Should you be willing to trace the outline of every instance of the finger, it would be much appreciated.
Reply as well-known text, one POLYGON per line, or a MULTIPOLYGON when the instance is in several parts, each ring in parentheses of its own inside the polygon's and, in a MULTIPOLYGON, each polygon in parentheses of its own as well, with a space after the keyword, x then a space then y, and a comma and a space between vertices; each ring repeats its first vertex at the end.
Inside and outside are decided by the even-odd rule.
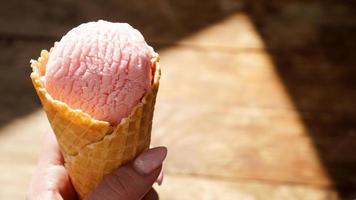
POLYGON ((49 131, 47 135, 46 133, 44 140, 44 144, 42 148, 40 157, 39 161, 39 165, 43 165, 41 164, 48 165, 48 164, 55 165, 63 165, 64 161, 62 154, 60 152, 59 146, 55 136, 53 132, 51 131, 49 131))
POLYGON ((155 181, 158 185, 162 185, 163 180, 164 176, 164 174, 163 169, 162 169, 156 181, 155 181))
POLYGON ((45 139, 45 142, 40 160, 40 165, 39 169, 44 172, 47 172, 47 186, 54 191, 58 191, 59 194, 66 200, 76 199, 76 193, 71 183, 70 178, 64 166, 64 159, 62 155, 55 135, 53 131, 49 131, 45 139))
MULTIPOLYGON (((48 192, 43 192, 39 194, 37 194, 34 196, 28 196, 27 195, 26 200, 64 200, 62 196, 57 192, 51 191, 46 191, 48 192)), ((65 200, 67 200, 66 198, 65 200)))
POLYGON ((53 132, 49 132, 49 133, 45 135, 44 142, 36 171, 33 176, 31 182, 28 193, 28 199, 58 199, 60 196, 67 200, 72 199, 76 197, 76 193, 71 184, 68 174, 65 169, 63 165, 63 158, 60 152, 59 147, 53 132), (57 198, 52 197, 54 194, 57 198))
POLYGON ((162 163, 165 158, 168 150, 164 147, 158 147, 147 151, 142 154, 132 163, 126 165, 116 170, 111 174, 105 177, 99 186, 89 195, 88 200, 96 200, 100 199, 105 200, 115 200, 119 199, 132 200, 142 199, 147 192, 151 190, 153 184, 157 179, 162 167, 162 163))
POLYGON ((167 149, 164 147, 157 147, 149 150, 140 155, 134 160, 133 165, 133 166, 136 170, 138 172, 143 175, 145 175, 149 173, 154 169, 161 164, 166 157, 167 153, 167 149))
POLYGON ((99 185, 99 187, 94 191, 92 195, 91 194, 89 200, 97 200, 101 199, 106 200, 137 200, 142 198, 151 188, 154 182, 157 178, 159 174, 160 168, 153 171, 150 175, 144 176, 140 175, 140 174, 133 170, 133 168, 129 166, 125 166, 104 179, 103 183, 99 185))
POLYGON ((158 194, 152 187, 151 190, 141 199, 144 200, 158 200, 159 198, 158 194))

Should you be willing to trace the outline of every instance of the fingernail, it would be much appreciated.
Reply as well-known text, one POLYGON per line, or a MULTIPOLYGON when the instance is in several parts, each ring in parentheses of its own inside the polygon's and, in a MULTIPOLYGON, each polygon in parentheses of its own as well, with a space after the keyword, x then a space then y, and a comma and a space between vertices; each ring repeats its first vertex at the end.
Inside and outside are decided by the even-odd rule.
POLYGON ((133 166, 136 171, 142 175, 147 175, 149 174, 162 165, 163 160, 166 158, 167 152, 167 148, 165 147, 155 147, 157 148, 150 149, 144 152, 136 158, 134 162, 133 161, 133 166))
POLYGON ((163 180, 164 176, 164 174, 163 169, 162 169, 156 181, 156 182, 158 185, 162 185, 163 180))

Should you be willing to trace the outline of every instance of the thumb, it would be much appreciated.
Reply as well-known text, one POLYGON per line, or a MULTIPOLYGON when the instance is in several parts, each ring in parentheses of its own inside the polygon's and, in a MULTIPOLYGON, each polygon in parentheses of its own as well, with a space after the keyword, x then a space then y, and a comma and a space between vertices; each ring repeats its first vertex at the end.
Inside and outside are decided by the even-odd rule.
POLYGON ((156 180, 160 173, 162 167, 162 163, 165 158, 167 154, 167 149, 164 147, 157 147, 146 151, 136 158, 133 162, 123 166, 115 170, 109 175, 105 176, 103 180, 97 187, 88 197, 86 200, 115 200, 138 200, 143 198, 147 192, 151 190, 153 184, 156 180))

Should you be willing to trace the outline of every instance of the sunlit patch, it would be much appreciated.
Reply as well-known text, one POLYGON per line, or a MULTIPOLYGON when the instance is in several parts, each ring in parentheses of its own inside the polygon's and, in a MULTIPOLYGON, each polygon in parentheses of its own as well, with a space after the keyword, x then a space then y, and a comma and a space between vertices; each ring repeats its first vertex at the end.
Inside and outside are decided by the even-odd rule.
POLYGON ((211 47, 216 47, 216 50, 220 50, 225 47, 228 48, 234 48, 230 50, 233 50, 237 48, 248 49, 258 49, 265 48, 264 42, 261 37, 257 33, 253 23, 247 14, 243 13, 238 13, 230 16, 226 18, 218 23, 212 25, 186 38, 182 39, 179 43, 189 45, 211 47))
POLYGON ((239 13, 230 16, 220 22, 193 34, 189 37, 183 39, 175 45, 160 51, 162 59, 163 72, 162 81, 155 117, 153 140, 154 145, 167 145, 173 157, 167 159, 167 173, 188 173, 223 177, 231 179, 247 179, 271 181, 280 183, 311 184, 322 186, 328 186, 332 184, 330 179, 325 171, 305 125, 276 69, 273 59, 268 52, 262 39, 249 16, 244 13, 239 13), (184 162, 189 159, 189 163, 184 162))
POLYGON ((50 128, 43 110, 37 110, 29 114, 18 118, 5 125, 0 128, 0 169, 3 173, 0 177, 0 183, 2 186, 2 192, 0 196, 4 195, 8 197, 18 198, 22 198, 26 192, 29 185, 30 179, 34 172, 38 157, 45 133, 49 132, 50 128))

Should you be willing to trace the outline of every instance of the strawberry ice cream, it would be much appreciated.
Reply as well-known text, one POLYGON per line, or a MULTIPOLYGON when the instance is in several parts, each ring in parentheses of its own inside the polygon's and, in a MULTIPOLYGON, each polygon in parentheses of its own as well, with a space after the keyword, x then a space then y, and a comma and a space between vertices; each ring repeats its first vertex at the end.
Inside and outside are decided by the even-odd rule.
POLYGON ((112 124, 116 124, 120 123, 121 119, 128 116, 135 105, 137 105, 145 93, 151 87, 152 71, 152 59, 156 54, 152 48, 145 42, 144 38, 139 31, 124 23, 113 23, 100 20, 97 22, 91 22, 83 24, 71 30, 55 45, 50 54, 46 68, 46 72, 42 79, 49 94, 55 99, 64 102, 74 109, 80 109, 89 114, 94 118, 100 120, 107 121, 112 124))

